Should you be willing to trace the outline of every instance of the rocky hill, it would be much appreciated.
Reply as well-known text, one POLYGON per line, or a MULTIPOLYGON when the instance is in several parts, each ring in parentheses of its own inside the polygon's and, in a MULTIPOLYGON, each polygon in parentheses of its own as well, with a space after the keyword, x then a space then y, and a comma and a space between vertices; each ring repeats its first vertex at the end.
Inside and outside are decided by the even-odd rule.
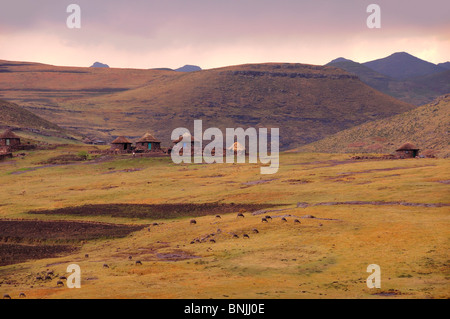
POLYGON ((354 153, 391 153, 402 144, 406 142, 410 142, 417 146, 423 152, 430 154, 435 154, 440 157, 450 157, 450 138, 449 134, 450 120, 450 93, 436 99, 430 103, 399 115, 379 120, 366 123, 343 131, 324 139, 305 146, 298 149, 299 151, 318 152, 334 152, 339 153, 343 152, 354 153))
POLYGON ((327 64, 327 66, 334 66, 358 76, 363 82, 376 89, 384 93, 406 102, 419 106, 430 102, 437 97, 450 92, 450 70, 444 68, 444 64, 435 65, 431 63, 418 59, 410 55, 402 53, 398 53, 384 59, 376 60, 362 64, 347 59, 341 58, 336 59, 327 64), (400 74, 408 74, 409 77, 405 78, 400 74))
POLYGON ((75 133, 63 129, 57 125, 36 115, 14 103, 11 103, 0 99, 0 132, 8 128, 33 134, 35 136, 44 136, 55 137, 72 140, 77 138, 81 138, 81 136, 75 133))

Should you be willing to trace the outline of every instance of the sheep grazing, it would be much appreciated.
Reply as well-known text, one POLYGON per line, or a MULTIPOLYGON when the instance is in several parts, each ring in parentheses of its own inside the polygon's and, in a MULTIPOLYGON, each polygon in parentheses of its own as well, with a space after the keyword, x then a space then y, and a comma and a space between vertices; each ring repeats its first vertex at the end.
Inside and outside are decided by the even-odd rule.
POLYGON ((287 222, 287 219, 283 217, 284 218, 281 218, 282 223, 283 222, 287 222))
POLYGON ((197 223, 196 220, 192 219, 191 221, 190 219, 190 224, 193 225, 195 225, 197 223))
POLYGON ((25 298, 26 297, 25 293, 21 292, 19 295, 19 298, 25 298))
POLYGON ((38 276, 34 279, 38 280, 42 280, 43 278, 40 276, 38 276))
POLYGON ((156 223, 151 224, 154 226, 158 226, 160 224, 156 223))
POLYGON ((47 275, 53 275, 54 274, 53 271, 49 271, 48 270, 47 275))
POLYGON ((46 275, 45 280, 51 280, 53 279, 49 276, 47 276, 46 275))
POLYGON ((109 266, 107 264, 103 264, 103 268, 109 268, 109 266))
POLYGON ((3 299, 11 299, 10 295, 8 294, 4 294, 3 297, 3 299))
POLYGON ((214 216, 219 219, 221 219, 221 216, 219 215, 214 216))
POLYGON ((129 256, 128 259, 131 260, 132 260, 132 256, 129 256))
POLYGON ((239 238, 240 237, 236 234, 232 234, 234 235, 231 237, 235 238, 239 238))
POLYGON ((213 239, 208 240, 212 243, 216 243, 217 242, 213 239))
POLYGON ((295 218, 294 223, 302 223, 297 219, 296 220, 295 218))
POLYGON ((243 238, 250 238, 248 234, 243 234, 243 238))
POLYGON ((265 218, 262 218, 261 221, 263 222, 267 222, 269 221, 265 218))
POLYGON ((270 219, 271 220, 272 219, 270 215, 266 215, 265 217, 268 221, 270 219))
POLYGON ((68 279, 64 276, 60 276, 59 279, 63 280, 67 280, 68 279))
POLYGON ((85 258, 89 258, 89 254, 85 254, 85 258))
POLYGON ((319 226, 320 227, 324 225, 320 223, 319 223, 318 227, 319 226))
POLYGON ((137 262, 136 260, 136 265, 142 265, 142 262, 138 260, 137 262))
POLYGON ((195 244, 195 241, 191 241, 190 244, 195 244))
POLYGON ((243 213, 239 213, 238 212, 237 217, 245 217, 243 213))
POLYGON ((64 286, 64 283, 61 281, 57 281, 57 286, 64 286))
POLYGON ((251 231, 253 231, 253 233, 259 233, 259 231, 255 228, 251 231))

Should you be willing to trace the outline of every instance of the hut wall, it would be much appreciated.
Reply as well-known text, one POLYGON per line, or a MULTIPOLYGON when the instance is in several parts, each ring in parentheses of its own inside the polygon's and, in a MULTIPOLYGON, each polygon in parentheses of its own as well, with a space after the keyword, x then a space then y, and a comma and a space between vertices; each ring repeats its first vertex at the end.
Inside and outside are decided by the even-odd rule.
POLYGON ((8 138, 4 139, 0 139, 0 146, 10 146, 12 147, 20 145, 20 139, 12 138, 8 138))
POLYGON ((131 151, 131 144, 123 143, 119 143, 117 144, 111 144, 111 150, 115 151, 119 151, 124 152, 131 151))
POLYGON ((415 158, 418 154, 418 152, 414 150, 404 150, 400 151, 396 151, 397 157, 402 158, 415 158))
POLYGON ((147 151, 157 151, 161 150, 161 143, 159 142, 140 142, 136 143, 136 150, 147 151), (149 144, 151 144, 151 148, 149 150, 149 144))

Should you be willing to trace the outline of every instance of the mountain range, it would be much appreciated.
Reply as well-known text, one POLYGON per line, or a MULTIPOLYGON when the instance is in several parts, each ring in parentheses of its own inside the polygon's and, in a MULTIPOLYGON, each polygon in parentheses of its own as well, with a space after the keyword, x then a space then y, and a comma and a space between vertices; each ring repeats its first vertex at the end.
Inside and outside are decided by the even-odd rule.
POLYGON ((387 117, 410 110, 414 106, 381 93, 361 82, 358 77, 333 67, 288 63, 249 64, 192 72, 178 72, 159 70, 60 67, 35 63, 0 61, 0 68, 3 72, 0 78, 0 97, 14 102, 43 118, 87 137, 110 141, 121 134, 132 139, 140 137, 149 130, 167 146, 171 144, 170 138, 172 130, 178 127, 192 128, 195 119, 202 119, 204 127, 232 128, 241 127, 279 127, 282 149, 291 149, 323 138, 329 135, 365 122, 387 117))
POLYGON ((199 71, 203 70, 198 66, 192 65, 183 65, 185 66, 176 69, 166 68, 154 68, 151 70, 159 70, 168 71, 185 72, 192 72, 199 71))
POLYGON ((416 77, 429 75, 441 72, 447 71, 447 69, 438 65, 426 61, 413 56, 405 52, 397 52, 387 57, 363 63, 366 66, 379 73, 389 76, 394 79, 403 80, 416 77))
POLYGON ((365 83, 374 88, 384 93, 406 102, 418 106, 429 102, 439 96, 450 92, 450 62, 435 64, 422 60, 404 52, 398 52, 384 58, 362 63, 355 62, 351 60, 343 58, 338 58, 325 65, 330 66, 334 66, 356 75, 365 83))
MULTIPOLYGON (((187 68, 179 73, 169 69, 126 69, 94 67, 87 68, 63 67, 27 62, 0 61, 0 98, 17 104, 45 120, 55 124, 70 135, 110 141, 121 135, 135 139, 150 131, 167 146, 171 145, 170 137, 172 130, 178 127, 192 128, 194 120, 202 119, 204 127, 232 128, 241 127, 279 127, 282 150, 298 148, 313 142, 329 144, 320 141, 342 131, 380 120, 390 121, 395 116, 415 109, 418 101, 427 101, 450 91, 447 64, 434 65, 401 52, 386 58, 361 64, 344 58, 335 59, 325 66, 291 63, 247 64, 206 70, 187 68), (415 74, 402 68, 409 68, 408 62, 416 66, 415 74), (385 64, 391 66, 387 72, 385 64), (395 63, 402 65, 396 69, 395 63)), ((11 117, 5 117, 4 126, 23 128, 31 126, 28 120, 20 120, 13 123, 11 117)), ((385 141, 395 140, 392 135, 385 141)), ((359 151, 370 151, 362 147, 359 151)), ((323 150, 319 146, 312 149, 323 150)), ((439 118, 446 119, 443 113, 439 118)))

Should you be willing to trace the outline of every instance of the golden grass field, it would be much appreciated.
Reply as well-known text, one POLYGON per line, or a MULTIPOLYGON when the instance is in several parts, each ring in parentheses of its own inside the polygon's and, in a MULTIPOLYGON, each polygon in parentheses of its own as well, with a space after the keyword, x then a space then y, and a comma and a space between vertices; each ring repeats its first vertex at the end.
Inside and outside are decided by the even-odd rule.
POLYGON ((350 155, 332 154, 282 153, 280 160, 280 170, 275 175, 260 175, 259 164, 173 164, 170 158, 134 158, 127 156, 57 166, 41 167, 51 157, 91 149, 86 146, 71 145, 48 151, 26 151, 26 156, 0 162, 0 219, 78 220, 126 224, 142 224, 151 225, 124 238, 88 240, 76 244, 80 249, 73 253, 0 267, 0 293, 17 298, 22 291, 29 298, 321 298, 449 298, 449 206, 437 207, 390 205, 326 205, 297 207, 298 202, 313 204, 329 202, 363 201, 425 203, 449 203, 450 163, 448 159, 429 159, 350 161, 350 155), (191 226, 189 216, 172 219, 121 218, 104 216, 30 215, 29 210, 52 209, 90 204, 131 203, 135 204, 212 203, 274 204, 274 209, 286 209, 257 216, 246 210, 242 219, 237 217, 238 211, 222 215, 220 220, 215 215, 195 217, 196 224, 191 226), (66 275, 67 266, 74 263, 81 267, 81 289, 58 287, 55 280, 35 281, 36 275, 51 270, 56 275, 66 275), (381 289, 369 289, 366 285, 368 264, 378 264, 381 268, 381 289), (215 242, 190 243, 195 239, 215 232, 215 242), (261 216, 272 215, 268 223, 261 223, 261 216), (317 218, 299 218, 310 214, 317 218), (287 215, 287 223, 280 218, 287 215), (260 232, 252 233, 254 227, 260 232))

